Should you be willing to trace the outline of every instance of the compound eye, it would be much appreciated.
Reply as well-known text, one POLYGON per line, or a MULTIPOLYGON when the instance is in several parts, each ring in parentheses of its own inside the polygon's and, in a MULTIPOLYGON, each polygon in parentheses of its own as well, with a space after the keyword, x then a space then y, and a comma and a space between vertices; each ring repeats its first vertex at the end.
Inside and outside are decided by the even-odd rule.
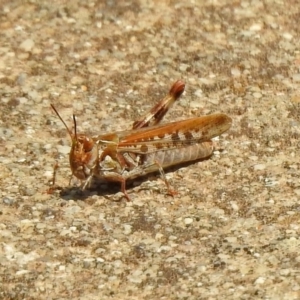
POLYGON ((90 152, 93 148, 94 147, 94 143, 92 139, 88 138, 87 137, 84 143, 84 148, 86 152, 90 152))
POLYGON ((92 151, 92 150, 94 146, 94 141, 91 139, 87 137, 83 136, 79 137, 78 136, 78 140, 83 146, 83 148, 84 152, 88 152, 92 151))

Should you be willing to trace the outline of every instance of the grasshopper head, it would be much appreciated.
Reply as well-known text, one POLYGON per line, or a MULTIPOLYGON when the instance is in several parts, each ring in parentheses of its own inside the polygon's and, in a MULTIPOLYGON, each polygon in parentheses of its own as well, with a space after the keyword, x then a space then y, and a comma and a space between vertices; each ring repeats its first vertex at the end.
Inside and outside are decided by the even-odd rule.
MULTIPOLYGON (((92 139, 84 135, 77 135, 75 129, 75 133, 72 137, 72 145, 71 150, 69 156, 70 165, 72 172, 74 176, 81 180, 86 180, 91 174, 92 169, 96 166, 96 164, 98 157, 98 153, 97 146, 92 139)), ((74 119, 75 121, 75 116, 74 119)))
POLYGON ((98 157, 98 151, 97 146, 93 140, 93 139, 83 134, 77 135, 76 122, 75 114, 73 115, 74 127, 74 133, 69 129, 57 111, 55 107, 51 104, 52 109, 53 109, 66 128, 71 138, 72 142, 71 150, 69 156, 70 167, 73 175, 79 179, 83 181, 87 179, 91 174, 93 170, 97 165, 98 157))

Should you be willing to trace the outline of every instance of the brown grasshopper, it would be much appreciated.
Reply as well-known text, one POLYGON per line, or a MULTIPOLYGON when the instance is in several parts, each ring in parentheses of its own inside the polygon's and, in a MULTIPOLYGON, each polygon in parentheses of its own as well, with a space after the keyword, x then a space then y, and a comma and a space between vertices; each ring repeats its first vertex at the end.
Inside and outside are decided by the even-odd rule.
POLYGON ((178 80, 172 86, 167 96, 155 105, 146 115, 134 122, 131 130, 115 132, 92 137, 77 133, 75 114, 73 116, 74 134, 68 127, 52 104, 50 105, 66 128, 72 140, 72 145, 69 158, 72 174, 83 182, 83 190, 89 185, 93 177, 121 183, 121 190, 128 201, 131 201, 126 189, 126 181, 152 172, 159 171, 171 195, 176 194, 171 189, 164 173, 164 169, 171 166, 208 157, 213 153, 213 144, 211 139, 222 134, 231 127, 232 119, 226 115, 220 113, 164 124, 159 124, 172 105, 183 93, 185 86, 184 81, 178 80))

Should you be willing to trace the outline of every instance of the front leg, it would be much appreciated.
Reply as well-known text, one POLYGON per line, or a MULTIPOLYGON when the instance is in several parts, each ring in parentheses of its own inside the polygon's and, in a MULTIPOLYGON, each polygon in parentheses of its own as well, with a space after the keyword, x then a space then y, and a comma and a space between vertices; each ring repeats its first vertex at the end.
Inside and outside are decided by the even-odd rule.
POLYGON ((107 156, 109 156, 113 161, 118 163, 120 168, 122 171, 126 170, 130 170, 135 167, 136 167, 136 164, 134 162, 134 158, 132 157, 128 157, 127 153, 122 154, 120 153, 115 149, 113 149, 108 147, 104 149, 100 156, 99 161, 102 162, 104 161, 107 156))

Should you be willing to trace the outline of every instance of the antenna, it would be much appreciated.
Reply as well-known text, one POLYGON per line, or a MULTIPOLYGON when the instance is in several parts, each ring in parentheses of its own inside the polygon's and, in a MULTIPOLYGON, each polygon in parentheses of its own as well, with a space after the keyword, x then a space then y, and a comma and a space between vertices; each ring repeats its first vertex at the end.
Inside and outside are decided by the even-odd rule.
POLYGON ((73 115, 74 129, 75 138, 76 142, 78 140, 77 137, 77 127, 76 118, 74 114, 73 115))
MULTIPOLYGON (((73 140, 73 136, 72 132, 68 127, 56 109, 53 104, 50 104, 52 108, 62 122, 67 130, 72 140, 73 140)), ((73 115, 73 117, 75 128, 75 137, 77 141, 76 125, 76 122, 75 115, 73 115)))

